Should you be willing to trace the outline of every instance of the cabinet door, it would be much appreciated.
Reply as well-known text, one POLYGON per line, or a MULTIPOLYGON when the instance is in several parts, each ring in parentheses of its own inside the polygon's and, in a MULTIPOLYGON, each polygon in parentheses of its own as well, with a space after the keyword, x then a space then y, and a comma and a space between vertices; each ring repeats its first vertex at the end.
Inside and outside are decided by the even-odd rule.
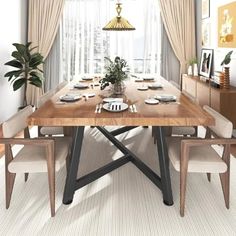
POLYGON ((188 96, 192 99, 196 99, 196 80, 192 79, 191 77, 183 76, 182 83, 182 92, 188 96))
POLYGON ((210 105, 212 108, 220 113, 221 113, 220 104, 220 96, 221 98, 220 93, 220 91, 216 89, 212 88, 211 89, 211 100, 210 98, 211 102, 210 105))
POLYGON ((210 87, 208 83, 200 82, 200 80, 197 84, 197 103, 201 106, 208 105, 209 107, 210 103, 210 87))

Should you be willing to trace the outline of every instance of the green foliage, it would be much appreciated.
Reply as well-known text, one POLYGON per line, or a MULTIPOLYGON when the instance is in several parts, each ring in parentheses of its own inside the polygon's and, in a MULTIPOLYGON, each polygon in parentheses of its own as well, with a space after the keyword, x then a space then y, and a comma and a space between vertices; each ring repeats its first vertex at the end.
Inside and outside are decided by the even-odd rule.
POLYGON ((189 65, 191 65, 191 66, 198 63, 198 59, 195 57, 196 58, 191 58, 193 59, 189 60, 189 65))
POLYGON ((101 88, 102 90, 111 83, 112 84, 118 83, 128 78, 129 69, 127 63, 124 59, 122 59, 119 57, 115 57, 114 62, 109 58, 107 57, 105 57, 105 61, 106 59, 108 63, 105 66, 106 74, 104 78, 99 81, 101 84, 101 88))
POLYGON ((231 56, 233 52, 233 50, 229 52, 228 52, 225 57, 223 61, 221 62, 221 66, 226 65, 228 65, 231 61, 231 56))
MULTIPOLYGON (((44 60, 43 56, 39 53, 32 53, 32 51, 37 47, 31 48, 30 49, 31 43, 32 42, 29 42, 25 44, 13 43, 13 45, 16 49, 17 50, 13 51, 11 55, 14 59, 5 63, 5 65, 17 68, 17 70, 13 70, 8 72, 3 77, 7 77, 9 82, 13 85, 13 90, 15 91, 19 89, 23 86, 25 86, 25 92, 26 94, 27 83, 31 84, 37 87, 42 87, 43 76, 42 71, 38 67, 44 63, 43 58, 44 60)), ((26 95, 25 93, 24 103, 26 106, 26 95)))

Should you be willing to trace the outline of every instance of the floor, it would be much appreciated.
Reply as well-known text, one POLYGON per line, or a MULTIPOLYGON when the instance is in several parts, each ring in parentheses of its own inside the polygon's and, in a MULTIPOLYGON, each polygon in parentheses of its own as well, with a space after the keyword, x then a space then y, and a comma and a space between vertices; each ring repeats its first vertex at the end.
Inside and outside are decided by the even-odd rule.
MULTIPOLYGON (((213 175, 212 182, 208 183, 206 176, 202 174, 189 174, 187 189, 186 214, 182 219, 179 214, 179 173, 171 169, 171 175, 174 203, 171 207, 165 206, 162 202, 161 192, 134 166, 130 163, 110 173, 76 192, 73 203, 67 206, 62 204, 62 198, 66 172, 65 167, 56 174, 56 216, 52 219, 50 215, 47 174, 34 174, 30 176, 28 182, 24 183, 24 175, 17 175, 10 208, 6 211, 5 204, 4 190, 0 194, 0 235, 61 235, 122 236, 177 235, 236 235, 236 158, 231 158, 231 203, 229 211, 225 207, 218 175, 213 175)), ((119 158, 121 154, 95 129, 88 128, 86 131, 81 163, 79 170, 79 176, 89 172, 112 160, 119 158)), ((119 136, 120 140, 132 150, 151 167, 154 171, 159 172, 158 167, 156 148, 150 135, 151 129, 138 128, 119 136)), ((4 189, 4 157, 0 161, 0 189, 4 189)))

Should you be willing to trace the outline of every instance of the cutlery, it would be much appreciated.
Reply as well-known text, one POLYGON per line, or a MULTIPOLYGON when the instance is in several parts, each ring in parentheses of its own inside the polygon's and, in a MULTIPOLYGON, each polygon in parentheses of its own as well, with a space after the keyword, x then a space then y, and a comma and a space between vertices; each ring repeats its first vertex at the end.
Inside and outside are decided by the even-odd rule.
POLYGON ((99 104, 97 104, 95 108, 95 113, 98 113, 99 108, 99 104))
POLYGON ((137 113, 137 109, 135 104, 131 105, 133 106, 133 112, 136 113, 137 113))
POLYGON ((102 103, 98 105, 98 113, 101 113, 102 108, 103 104, 102 103))
POLYGON ((133 107, 133 105, 130 105, 129 108, 130 108, 130 112, 133 113, 134 112, 133 107))

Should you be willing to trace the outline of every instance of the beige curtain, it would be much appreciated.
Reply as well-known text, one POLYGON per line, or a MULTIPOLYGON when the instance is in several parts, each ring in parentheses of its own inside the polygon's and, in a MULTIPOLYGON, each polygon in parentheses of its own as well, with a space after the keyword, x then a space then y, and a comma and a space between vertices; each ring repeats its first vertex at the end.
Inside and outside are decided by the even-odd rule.
POLYGON ((195 13, 194 0, 159 0, 160 9, 162 18, 169 40, 174 52, 180 63, 180 72, 181 74, 186 72, 187 66, 188 61, 196 56, 196 49, 195 26, 195 13))
MULTIPOLYGON (((48 55, 54 41, 58 28, 61 16, 62 16, 63 8, 65 0, 29 0, 29 10, 28 33, 28 41, 32 43, 32 47, 37 46, 37 51, 43 55, 45 60, 48 55)), ((27 100, 28 104, 33 104, 33 105, 37 104, 38 97, 42 94, 42 90, 33 86, 29 86, 27 93, 27 100)))

